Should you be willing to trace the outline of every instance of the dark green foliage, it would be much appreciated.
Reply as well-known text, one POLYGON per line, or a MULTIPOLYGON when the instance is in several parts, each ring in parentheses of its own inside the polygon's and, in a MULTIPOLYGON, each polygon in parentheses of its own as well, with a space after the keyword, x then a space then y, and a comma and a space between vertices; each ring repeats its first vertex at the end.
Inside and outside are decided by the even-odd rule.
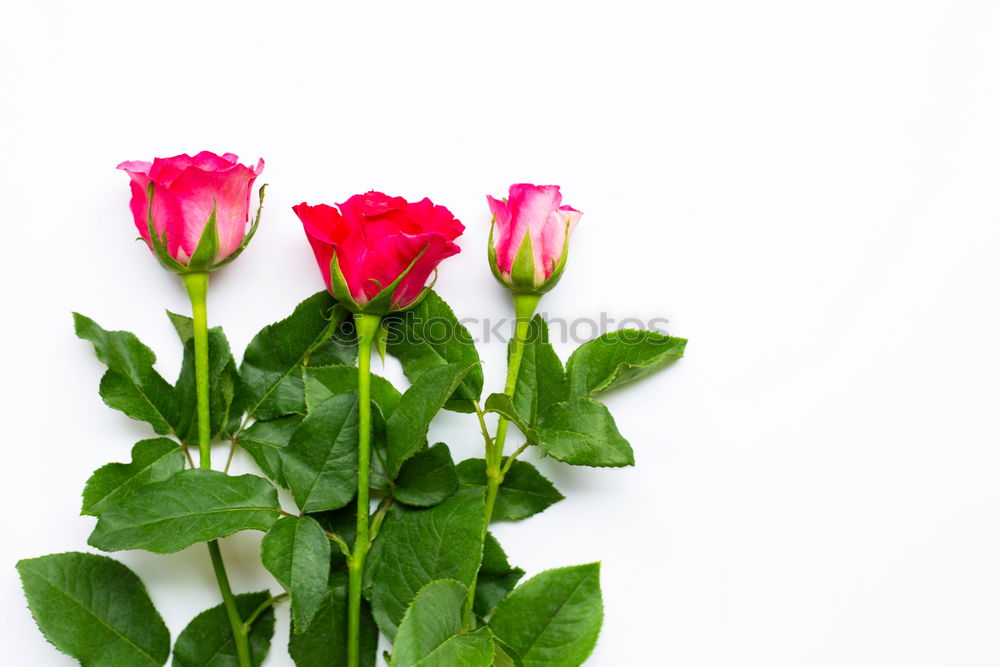
MULTIPOLYGON (((330 587, 317 614, 307 630, 298 633, 294 627, 289 639, 289 652, 298 667, 327 667, 346 664, 347 618, 347 602, 348 580, 346 573, 336 571, 330 579, 330 587)), ((362 600, 360 639, 361 667, 374 667, 377 653, 378 631, 366 601, 362 600)))
POLYGON ((395 478, 403 462, 425 447, 428 428, 432 420, 473 367, 455 363, 435 367, 420 375, 413 385, 404 393, 395 409, 387 419, 387 438, 388 442, 387 459, 387 472, 391 478, 395 478))
POLYGON ((487 533, 484 545, 482 562, 477 578, 477 584, 475 592, 474 611, 480 617, 488 616, 492 611, 514 588, 524 574, 524 570, 510 565, 506 554, 492 533, 487 533))
POLYGON ((440 366, 455 364, 471 369, 445 403, 444 408, 461 412, 473 412, 473 401, 478 400, 482 392, 484 379, 479 357, 472 338, 467 329, 459 323, 452 310, 435 292, 430 291, 419 305, 401 315, 387 318, 387 352, 399 359, 408 378, 413 384, 425 373, 440 366))
POLYGON ((331 542, 320 525, 314 518, 306 517, 286 517, 279 519, 263 538, 261 546, 261 562, 291 596, 293 625, 298 632, 305 631, 320 608, 328 591, 328 582, 330 574, 331 542))
POLYGON ((356 394, 342 394, 329 398, 308 414, 293 434, 284 453, 282 468, 284 476, 299 508, 304 512, 313 512, 344 507, 354 496, 357 488, 358 400, 356 394))
POLYGON ((64 553, 19 561, 17 567, 32 615, 46 639, 58 649, 91 667, 121 667, 164 665, 170 652, 169 631, 150 600, 143 584, 127 567, 108 557, 82 553, 64 553))
MULTIPOLYGON (((242 414, 240 382, 235 361, 231 353, 228 341, 220 326, 208 330, 209 356, 209 386, 211 435, 216 436, 230 437, 237 432, 242 414)), ((198 443, 197 402, 194 356, 193 325, 191 318, 167 311, 168 315, 184 347, 184 354, 181 370, 175 385, 175 391, 179 405, 179 413, 176 431, 179 438, 185 443, 198 443)))
POLYGON ((498 605, 489 622, 489 626, 499 641, 511 649, 520 659, 525 667, 577 667, 585 661, 595 646, 603 619, 598 562, 586 565, 560 568, 546 571, 532 578, 517 588, 498 605))
POLYGON ((248 414, 256 419, 265 420, 292 414, 304 414, 306 409, 302 368, 306 365, 327 365, 333 363, 353 363, 357 349, 335 334, 348 315, 326 291, 315 294, 299 304, 288 318, 267 326, 256 335, 247 348, 240 369, 240 374, 245 390, 245 403, 248 414))
MULTIPOLYGON (((514 460, 499 487, 492 516, 494 520, 520 520, 541 512, 565 497, 532 464, 524 461, 514 460)), ((486 464, 484 459, 469 459, 459 463, 456 467, 461 485, 468 487, 486 488, 486 464)))
POLYGON ((517 381, 513 399, 513 407, 529 425, 535 424, 540 414, 550 405, 565 400, 569 395, 568 381, 562 363, 549 342, 548 328, 544 320, 540 315, 536 315, 531 322, 524 347, 517 381))
POLYGON ((97 526, 90 537, 89 544, 105 551, 129 549, 143 549, 157 553, 173 553, 198 542, 215 539, 248 529, 267 531, 278 518, 280 510, 275 489, 267 480, 253 475, 230 476, 218 471, 191 469, 176 474, 164 481, 143 486, 125 500, 111 505, 103 510, 97 526))
MULTIPOLYGON (((178 637, 174 647, 173 667, 238 667, 238 658, 230 624, 224 606, 220 604, 197 615, 184 629, 178 637)), ((251 662, 256 667, 262 664, 269 650, 275 622, 273 607, 269 607, 257 616, 250 628, 249 637, 251 662)), ((264 603, 269 599, 269 593, 264 591, 235 595, 235 602, 241 618, 245 621, 264 603)))
POLYGON ((404 513, 382 527, 381 548, 373 574, 372 603, 375 619, 383 633, 393 638, 407 608, 418 590, 435 579, 454 579, 466 586, 471 584, 478 570, 482 552, 484 513, 484 497, 478 490, 465 490, 457 493, 446 501, 432 508, 404 513))
POLYGON ((154 438, 136 443, 132 450, 132 463, 110 463, 95 471, 87 481, 83 494, 82 514, 97 516, 107 507, 126 498, 144 485, 164 480, 183 469, 185 465, 185 458, 182 447, 176 441, 166 438, 154 438))
POLYGON ((452 495, 459 487, 459 481, 450 451, 445 443, 438 443, 433 446, 420 452, 404 463, 392 489, 392 494, 395 499, 410 505, 424 507, 432 506, 443 501, 452 495))
POLYGON ((107 331, 85 316, 74 313, 76 335, 92 343, 97 356, 108 368, 100 382, 100 395, 107 405, 123 412, 131 418, 149 423, 157 433, 164 434, 173 432, 178 423, 180 411, 173 387, 153 368, 156 358, 153 352, 132 333, 124 331, 107 331))
POLYGON ((634 456, 630 445, 620 434, 613 418, 605 406, 593 400, 584 398, 567 401, 550 406, 539 418, 537 429, 540 450, 546 455, 569 464, 602 467, 620 467, 634 464, 634 456))
POLYGON ((451 579, 444 579, 428 583, 418 592, 403 618, 396 636, 391 663, 392 667, 452 667, 459 665, 466 667, 490 667, 494 653, 492 634, 486 626, 467 633, 463 632, 462 621, 467 588, 459 582, 451 579))
POLYGON ((582 397, 613 388, 654 373, 682 357, 687 343, 686 339, 670 337, 657 332, 624 329, 607 333, 580 346, 571 356, 567 364, 570 395, 574 397, 582 397))

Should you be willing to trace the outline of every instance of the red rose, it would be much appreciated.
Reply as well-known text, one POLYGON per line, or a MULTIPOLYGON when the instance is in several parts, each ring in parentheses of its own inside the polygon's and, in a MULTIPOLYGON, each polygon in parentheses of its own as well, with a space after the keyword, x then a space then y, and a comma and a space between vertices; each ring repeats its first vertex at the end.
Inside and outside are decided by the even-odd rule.
POLYGON ((356 195, 336 206, 299 204, 293 208, 303 225, 328 289, 337 299, 356 312, 401 310, 411 306, 420 296, 430 275, 444 258, 458 253, 461 249, 453 242, 465 229, 446 207, 434 205, 427 197, 413 204, 400 197, 391 197, 379 192, 371 191, 363 195, 356 195))

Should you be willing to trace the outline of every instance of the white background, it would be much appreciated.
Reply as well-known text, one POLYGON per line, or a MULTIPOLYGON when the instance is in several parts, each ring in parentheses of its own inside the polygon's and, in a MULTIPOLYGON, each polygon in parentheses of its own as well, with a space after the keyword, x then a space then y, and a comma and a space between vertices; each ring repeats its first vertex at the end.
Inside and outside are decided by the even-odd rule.
MULTIPOLYGON (((447 205, 467 225, 462 254, 443 265, 438 289, 463 317, 507 317, 509 301, 486 269, 487 193, 499 195, 514 181, 560 183, 567 202, 584 211, 564 280, 541 306, 551 317, 667 317, 671 333, 690 338, 689 356, 663 374, 606 398, 638 458, 634 470, 590 470, 539 462, 568 498, 535 519, 496 528, 512 559, 531 574, 556 566, 602 560, 606 622, 590 665, 698 667, 990 666, 1000 665, 1000 451, 998 447, 1000 214, 1000 5, 989 0, 788 2, 359 3, 354 8, 271 2, 48 2, 7 4, 0 29, 0 181, 3 225, 4 531, 0 577, 5 665, 70 665, 33 628, 13 568, 18 558, 84 548, 94 519, 77 516, 80 490, 92 470, 127 453, 150 430, 103 406, 96 392, 102 370, 87 344, 73 337, 69 312, 77 309, 109 328, 130 328, 157 351, 161 373, 172 379, 180 366, 178 345, 163 310, 187 310, 181 285, 136 241, 121 161, 210 149, 268 161, 263 180, 271 184, 261 230, 246 254, 214 278, 209 313, 240 353, 253 334, 321 286, 292 204, 334 202, 370 188, 447 205)), ((218 602, 203 546, 174 555, 117 554, 144 578, 175 637, 194 613, 218 602)), ((255 561, 259 533, 224 540, 233 583, 240 592, 275 585, 255 561)), ((433 430, 464 458, 479 452, 475 421, 448 413, 433 430)), ((503 345, 483 347, 489 392, 502 386, 503 345)), ((283 608, 269 667, 291 664, 284 651, 287 615, 283 608)))

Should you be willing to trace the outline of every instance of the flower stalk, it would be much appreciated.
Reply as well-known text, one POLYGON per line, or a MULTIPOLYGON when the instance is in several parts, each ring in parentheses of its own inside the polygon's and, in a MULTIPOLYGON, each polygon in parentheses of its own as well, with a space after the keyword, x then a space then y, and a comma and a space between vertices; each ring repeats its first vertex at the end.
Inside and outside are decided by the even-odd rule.
POLYGON ((371 405, 370 390, 371 374, 370 370, 372 349, 381 323, 381 316, 367 314, 355 314, 355 321, 358 344, 358 404, 359 425, 358 458, 357 516, 355 543, 349 562, 348 629, 348 667, 358 667, 360 660, 360 633, 361 591, 366 557, 370 546, 369 523, 370 503, 369 498, 371 447, 371 405))
MULTIPOLYGON (((207 295, 209 276, 207 272, 183 274, 182 278, 191 302, 195 359, 195 376, 196 380, 199 457, 200 469, 211 469, 211 457, 210 450, 211 432, 209 390, 209 362, 207 308, 207 295)), ((215 539, 207 543, 212 565, 223 600, 224 607, 231 627, 240 667, 252 667, 247 630, 238 610, 226 571, 219 544, 215 539)))
MULTIPOLYGON (((515 390, 530 324, 540 298, 541 294, 514 294, 515 330, 511 345, 504 394, 513 398, 515 390)), ((496 435, 491 444, 488 437, 485 456, 487 486, 484 516, 484 537, 489 528, 499 488, 503 481, 506 470, 503 465, 503 453, 509 422, 501 416, 497 425, 496 435)), ((473 610, 475 594, 475 580, 469 588, 464 617, 465 625, 470 629, 473 622, 473 610)))

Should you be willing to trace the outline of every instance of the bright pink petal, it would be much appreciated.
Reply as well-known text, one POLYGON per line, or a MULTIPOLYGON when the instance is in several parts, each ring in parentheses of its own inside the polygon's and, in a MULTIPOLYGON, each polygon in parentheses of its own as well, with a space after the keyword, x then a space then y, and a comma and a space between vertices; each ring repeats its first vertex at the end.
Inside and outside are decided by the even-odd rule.
POLYGON ((242 243, 248 222, 251 185, 264 166, 261 159, 254 168, 239 164, 237 156, 229 153, 220 156, 204 150, 193 157, 184 154, 167 158, 156 158, 153 162, 125 161, 117 167, 128 172, 132 181, 132 200, 130 206, 137 227, 148 243, 146 188, 151 181, 154 185, 152 215, 157 233, 167 232, 167 251, 182 263, 186 263, 195 249, 210 215, 215 207, 221 248, 215 259, 219 261, 231 255, 242 243))
POLYGON ((501 273, 509 274, 518 248, 527 230, 527 226, 519 222, 512 216, 512 212, 507 202, 499 200, 487 195, 487 199, 493 216, 495 219, 493 233, 494 248, 497 254, 497 264, 501 273))
POLYGON ((130 209, 134 218, 134 222, 140 234, 147 244, 151 247, 151 238, 148 227, 148 221, 147 216, 148 210, 147 187, 137 178, 133 178, 130 184, 131 192, 130 209))
POLYGON ((562 202, 558 186, 537 186, 529 184, 516 184, 511 186, 508 203, 512 210, 512 214, 519 225, 526 225, 531 236, 535 275, 535 284, 540 285, 551 270, 549 253, 553 244, 553 231, 548 228, 551 213, 562 202))
POLYGON ((148 178, 152 163, 144 161, 124 161, 117 165, 116 169, 122 170, 127 172, 131 175, 135 175, 140 174, 148 178))
POLYGON ((209 151, 203 151, 190 158, 190 165, 198 168, 204 171, 225 171, 238 165, 238 158, 235 154, 227 153, 221 156, 209 151))
POLYGON ((579 211, 568 205, 563 205, 557 209, 565 215, 563 216, 569 219, 569 235, 572 235, 582 216, 582 212, 579 211))
POLYGON ((158 184, 165 186, 169 186, 183 171, 192 165, 192 160, 190 156, 183 154, 167 158, 155 158, 153 161, 149 171, 149 175, 152 180, 158 184))
POLYGON ((496 227, 494 231, 494 242, 497 253, 497 267, 502 274, 509 275, 516 254, 524 238, 524 233, 530 234, 535 272, 534 278, 535 284, 540 286, 550 275, 561 257, 564 248, 568 225, 571 234, 582 214, 569 206, 561 206, 561 194, 558 186, 519 183, 511 186, 507 202, 501 202, 488 196, 491 210, 496 218, 496 227))
MULTIPOLYGON (((230 181, 217 172, 206 172, 196 167, 189 167, 176 177, 167 190, 177 200, 180 211, 180 220, 173 219, 168 221, 168 232, 179 236, 180 249, 189 257, 194 253, 206 225, 214 209, 220 237, 224 242, 229 240, 233 219, 233 212, 226 209, 226 202, 240 194, 233 192, 230 181)), ((246 211, 242 211, 244 225, 246 218, 246 211)), ((156 197, 154 193, 154 209, 156 197)))

